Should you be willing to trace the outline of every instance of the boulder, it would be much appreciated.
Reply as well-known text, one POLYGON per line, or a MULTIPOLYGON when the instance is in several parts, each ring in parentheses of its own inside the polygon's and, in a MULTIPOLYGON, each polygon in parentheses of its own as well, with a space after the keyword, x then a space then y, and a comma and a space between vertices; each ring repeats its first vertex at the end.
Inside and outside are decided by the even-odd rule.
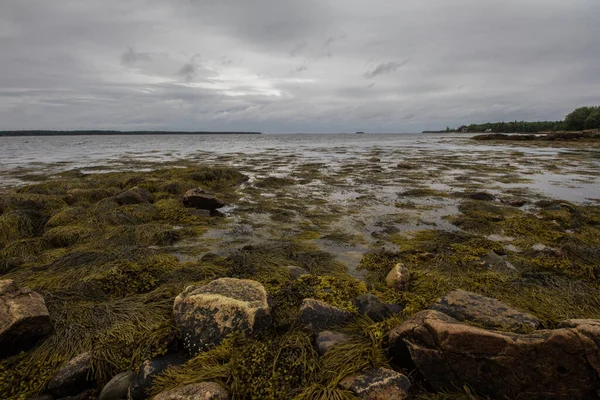
POLYGON ((230 399, 229 392, 219 384, 214 382, 201 382, 187 385, 160 393, 153 398, 153 400, 195 400, 199 399, 206 400, 226 400, 230 399))
POLYGON ((111 379, 104 387, 101 392, 97 400, 127 400, 129 387, 134 380, 136 375, 133 371, 127 371, 118 374, 111 379))
POLYGON ((181 354, 167 354, 167 355, 144 361, 138 373, 129 388, 129 395, 132 400, 143 400, 148 398, 148 391, 152 386, 154 378, 169 367, 183 364, 188 359, 181 354))
POLYGON ((469 194, 468 197, 474 200, 489 201, 493 201, 497 198, 495 196, 489 193, 485 192, 475 192, 469 194))
POLYGON ((434 391, 466 385, 479 393, 496 398, 553 399, 573 399, 596 398, 596 391, 600 386, 600 320, 577 320, 565 321, 558 330, 540 330, 527 334, 522 334, 488 330, 463 323, 439 311, 427 310, 416 314, 410 319, 390 331, 386 336, 389 354, 393 363, 407 366, 414 365, 434 391))
POLYGON ((221 278, 202 286, 190 286, 177 296, 174 303, 174 319, 183 336, 185 348, 193 354, 219 344, 229 334, 235 332, 242 332, 246 334, 251 334, 269 327, 271 323, 271 310, 269 297, 264 287, 256 281, 230 278, 221 278))
POLYGON ((91 355, 88 351, 77 356, 69 361, 63 366, 59 370, 50 380, 47 385, 47 390, 52 394, 58 398, 76 395, 84 391, 90 386, 90 382, 88 379, 88 373, 90 372, 91 360, 91 355))
POLYGON ((353 318, 353 314, 351 312, 340 309, 318 300, 312 299, 304 299, 300 308, 300 314, 298 322, 314 333, 345 325, 347 323, 353 318))
POLYGON ((212 195, 206 193, 201 189, 189 189, 184 195, 183 200, 183 204, 188 207, 192 207, 197 209, 214 210, 224 207, 226 203, 212 195))
POLYGON ((129 205, 138 204, 149 203, 153 202, 153 198, 152 194, 148 191, 144 189, 138 187, 134 187, 121 193, 116 196, 116 201, 121 205, 129 205))
POLYGON ((290 266, 284 266, 283 268, 288 270, 291 277, 294 280, 298 279, 299 277, 310 273, 305 269, 301 267, 292 265, 288 265, 290 266))
POLYGON ((401 313, 403 309, 400 305, 385 303, 372 293, 367 293, 358 296, 355 301, 355 304, 360 314, 364 315, 377 322, 385 319, 392 315, 401 313))
POLYGON ((467 321, 486 328, 511 331, 517 331, 525 333, 538 329, 541 324, 539 320, 533 316, 511 307, 496 299, 482 296, 477 294, 459 289, 449 293, 430 307, 431 309, 439 311, 460 321, 467 321))
POLYGON ((398 290, 404 290, 408 285, 410 278, 409 270, 405 265, 401 263, 397 263, 390 271, 386 277, 386 285, 391 288, 394 288, 398 290))
POLYGON ((44 301, 43 297, 39 294, 27 288, 20 288, 11 280, 0 280, 0 357, 9 356, 30 348, 42 337, 48 334, 52 331, 52 326, 49 314, 44 301))
POLYGON ((318 353, 322 356, 324 355, 335 346, 346 342, 350 340, 349 336, 343 333, 331 331, 322 331, 317 335, 316 340, 316 345, 318 353))
POLYGON ((409 379, 405 376, 390 369, 379 368, 367 370, 362 373, 349 376, 340 381, 339 386, 352 392, 361 399, 368 400, 402 400, 406 399, 411 385, 409 379))

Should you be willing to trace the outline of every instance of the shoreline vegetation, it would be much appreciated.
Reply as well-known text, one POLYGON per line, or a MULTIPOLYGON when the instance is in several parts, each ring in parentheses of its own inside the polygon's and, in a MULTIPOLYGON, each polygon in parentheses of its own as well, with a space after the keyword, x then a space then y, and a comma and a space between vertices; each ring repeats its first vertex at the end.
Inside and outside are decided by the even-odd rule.
POLYGON ((115 172, 113 164, 85 173, 75 168, 58 172, 16 170, 13 175, 27 182, 0 192, 0 396, 6 400, 53 399, 143 400, 232 399, 354 400, 367 399, 464 400, 506 399, 595 398, 600 383, 596 361, 600 340, 600 201, 573 202, 546 197, 528 188, 529 171, 578 172, 581 180, 597 177, 597 152, 571 141, 572 150, 551 157, 518 151, 418 152, 376 146, 330 165, 294 153, 225 154, 158 163, 134 161, 115 172), (430 184, 442 175, 448 177, 448 185, 430 184))
POLYGON ((68 131, 46 130, 7 130, 3 131, 0 131, 0 137, 12 137, 35 136, 102 136, 125 135, 238 135, 242 134, 247 135, 257 135, 262 133, 260 132, 246 132, 242 131, 238 132, 233 131, 229 132, 225 131, 123 131, 101 130, 74 130, 68 131))

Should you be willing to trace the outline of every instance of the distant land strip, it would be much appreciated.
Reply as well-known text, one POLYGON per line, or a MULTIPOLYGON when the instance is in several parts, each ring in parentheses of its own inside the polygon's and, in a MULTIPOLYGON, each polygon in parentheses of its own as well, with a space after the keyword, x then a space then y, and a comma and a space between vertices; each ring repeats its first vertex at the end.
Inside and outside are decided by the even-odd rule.
POLYGON ((3 131, 0 131, 0 136, 6 137, 9 136, 15 137, 16 136, 71 136, 114 135, 200 135, 223 134, 229 135, 240 134, 261 134, 261 132, 236 132, 214 131, 120 131, 98 130, 76 130, 68 131, 46 130, 7 130, 3 131))

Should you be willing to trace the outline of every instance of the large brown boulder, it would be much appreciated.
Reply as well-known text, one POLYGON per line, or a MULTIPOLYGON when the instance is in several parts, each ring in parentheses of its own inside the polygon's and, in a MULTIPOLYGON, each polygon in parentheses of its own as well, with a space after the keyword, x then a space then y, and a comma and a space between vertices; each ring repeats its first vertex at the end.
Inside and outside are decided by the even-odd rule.
POLYGON ((192 207, 197 209, 201 209, 214 211, 215 210, 224 207, 226 203, 212 195, 206 193, 201 189, 189 189, 184 195, 183 200, 183 204, 188 207, 192 207))
POLYGON ((11 280, 2 280, 0 283, 0 357, 11 355, 27 349, 33 346, 39 339, 52 331, 52 326, 49 314, 44 301, 43 297, 39 294, 27 288, 20 288, 11 280))
POLYGON ((182 333, 186 349, 193 354, 219 344, 229 333, 240 332, 251 334, 268 327, 271 323, 271 309, 268 295, 265 288, 257 281, 229 278, 221 278, 199 287, 195 286, 190 286, 177 296, 174 303, 174 316, 176 324, 182 333))
POLYGON ((538 329, 540 326, 540 321, 532 315, 523 312, 511 307, 496 299, 482 296, 477 294, 459 289, 451 292, 433 304, 430 308, 439 311, 460 321, 466 321, 487 328, 511 331, 519 331, 525 333, 538 329))
POLYGON ((487 330, 466 324, 438 311, 428 310, 418 313, 409 320, 388 332, 389 355, 394 363, 405 364, 412 362, 434 390, 467 385, 476 391, 500 399, 575 399, 596 398, 596 392, 600 387, 600 321, 578 320, 565 321, 560 329, 535 331, 528 334, 521 334, 487 330))
POLYGON ((229 392, 219 384, 214 382, 201 382, 187 385, 166 391, 159 394, 154 397, 153 400, 226 400, 230 399, 229 392))

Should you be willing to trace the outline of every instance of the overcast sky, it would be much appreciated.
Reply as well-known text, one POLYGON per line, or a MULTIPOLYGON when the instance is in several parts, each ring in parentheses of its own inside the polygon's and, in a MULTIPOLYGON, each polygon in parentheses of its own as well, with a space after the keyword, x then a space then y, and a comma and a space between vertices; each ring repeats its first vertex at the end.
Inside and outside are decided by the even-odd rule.
POLYGON ((560 119, 576 106, 600 104, 600 0, 139 0, 0 0, 0 129, 90 129, 255 130, 266 132, 413 132, 473 122, 560 119))

